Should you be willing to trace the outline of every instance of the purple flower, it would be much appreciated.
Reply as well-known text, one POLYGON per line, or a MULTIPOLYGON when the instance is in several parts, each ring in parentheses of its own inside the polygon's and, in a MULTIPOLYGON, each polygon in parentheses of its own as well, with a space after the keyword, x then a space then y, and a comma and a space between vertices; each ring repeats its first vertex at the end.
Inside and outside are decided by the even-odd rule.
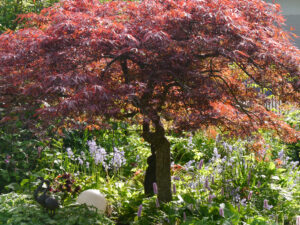
POLYGON ((247 205, 246 200, 245 198, 240 201, 241 205, 246 206, 247 205))
POLYGON ((158 198, 156 198, 156 207, 159 208, 160 206, 160 204, 158 198))
POLYGON ((154 194, 158 194, 158 192, 157 183, 155 181, 153 184, 153 190, 154 194))
POLYGON ((83 161, 79 156, 77 159, 80 165, 83 165, 83 161))
POLYGON ((177 185, 173 184, 173 193, 176 194, 176 186, 177 185))
POLYGON ((122 168, 120 167, 126 163, 125 153, 123 152, 125 151, 121 151, 114 147, 114 153, 112 162, 112 166, 116 169, 122 168))
POLYGON ((248 200, 249 201, 250 201, 252 197, 253 191, 250 191, 247 198, 248 200))
POLYGON ((68 157, 71 159, 73 159, 74 155, 74 154, 71 149, 72 148, 67 147, 69 148, 66 149, 68 157))
POLYGON ((142 212, 142 204, 141 204, 138 209, 137 216, 140 217, 142 212))
POLYGON ((82 150, 81 153, 81 158, 84 160, 86 160, 86 156, 84 152, 82 150))
POLYGON ((282 161, 283 161, 284 155, 284 150, 282 149, 278 154, 278 158, 282 161))
POLYGON ((211 203, 212 201, 216 196, 213 194, 211 195, 209 195, 208 202, 211 203))
POLYGON ((172 176, 172 179, 175 180, 180 180, 180 177, 176 176, 172 176))
POLYGON ((194 148, 193 137, 189 137, 189 138, 188 142, 187 147, 192 150, 194 148))
POLYGON ((204 161, 205 160, 201 159, 199 164, 198 168, 200 171, 203 165, 204 161))
POLYGON ((220 204, 219 212, 220 216, 225 217, 224 212, 225 204, 223 203, 220 204))
POLYGON ((218 133, 215 140, 217 144, 218 143, 221 142, 222 138, 223 137, 219 134, 218 133))
POLYGON ((192 160, 188 161, 185 165, 185 168, 188 170, 192 170, 195 168, 191 165, 194 163, 194 160, 192 160))
POLYGON ((218 150, 215 146, 213 153, 214 151, 213 160, 217 160, 220 159, 220 155, 221 156, 218 152, 218 150))
POLYGON ((258 180, 257 187, 258 188, 260 188, 261 184, 260 180, 259 182, 258 180))
POLYGON ((247 180, 248 185, 249 185, 251 178, 251 169, 248 174, 248 182, 247 180))
POLYGON ((187 213, 183 212, 183 220, 186 221, 186 214, 187 213))
POLYGON ((206 178, 204 185, 205 188, 209 190, 210 190, 208 178, 206 178))
POLYGON ((291 163, 291 170, 295 170, 293 169, 300 163, 298 161, 294 161, 292 162, 291 163))
POLYGON ((273 208, 273 206, 268 204, 268 200, 266 198, 264 201, 264 206, 263 204, 264 209, 271 210, 269 209, 273 208))
POLYGON ((195 189, 196 187, 196 183, 195 182, 191 182, 189 185, 190 188, 195 189))
POLYGON ((94 160, 96 165, 101 164, 106 168, 107 168, 106 161, 105 163, 106 158, 106 154, 107 156, 105 149, 101 147, 98 148, 94 151, 92 152, 94 152, 92 156, 94 157, 94 160))
POLYGON ((106 159, 107 154, 104 148, 100 147, 99 148, 94 140, 91 140, 87 142, 88 146, 89 146, 89 150, 90 154, 94 159, 96 165, 100 164, 106 169, 107 169, 107 165, 105 161, 106 159))
POLYGON ((89 147, 90 154, 93 156, 95 153, 98 147, 97 146, 96 142, 93 140, 89 140, 91 141, 87 141, 87 143, 89 147))

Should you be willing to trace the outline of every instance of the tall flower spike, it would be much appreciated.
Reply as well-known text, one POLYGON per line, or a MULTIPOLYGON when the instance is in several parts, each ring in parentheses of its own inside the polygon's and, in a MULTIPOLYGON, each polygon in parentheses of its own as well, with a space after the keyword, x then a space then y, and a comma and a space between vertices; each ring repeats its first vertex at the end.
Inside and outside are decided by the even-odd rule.
POLYGON ((210 204, 212 201, 216 196, 214 194, 211 194, 210 196, 209 194, 208 201, 210 204))
POLYGON ((141 204, 138 209, 137 216, 137 217, 141 217, 142 209, 142 204, 141 204))
POLYGON ((155 181, 153 184, 153 190, 154 194, 158 194, 158 192, 157 183, 155 181))
POLYGON ((220 216, 225 217, 224 211, 225 205, 226 204, 222 203, 220 205, 219 212, 220 216))
POLYGON ((260 180, 259 182, 258 180, 257 187, 258 188, 260 188, 261 184, 260 180))
POLYGON ((176 194, 176 186, 177 185, 173 184, 173 193, 176 194))
POLYGON ((248 200, 249 201, 250 201, 252 197, 253 191, 250 191, 247 198, 248 200))
POLYGON ((198 169, 201 170, 203 165, 204 161, 202 158, 199 163, 198 169))
POLYGON ((209 190, 210 190, 209 181, 207 177, 205 180, 204 187, 209 190))
POLYGON ((121 151, 115 147, 114 146, 114 151, 113 155, 112 166, 117 170, 121 168, 126 162, 125 154, 124 151, 121 151))
POLYGON ((248 174, 248 178, 246 179, 248 179, 247 182, 249 186, 251 179, 251 169, 248 174))
POLYGON ((66 150, 67 150, 67 154, 70 159, 73 159, 74 155, 74 154, 69 146, 66 150))

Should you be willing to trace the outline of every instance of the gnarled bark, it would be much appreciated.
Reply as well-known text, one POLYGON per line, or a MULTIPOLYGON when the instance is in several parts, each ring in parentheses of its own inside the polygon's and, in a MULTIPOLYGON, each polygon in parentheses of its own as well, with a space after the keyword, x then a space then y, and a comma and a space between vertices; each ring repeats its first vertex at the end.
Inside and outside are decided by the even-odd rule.
POLYGON ((154 196, 153 183, 156 182, 156 156, 155 152, 152 147, 151 149, 151 153, 152 151, 151 157, 150 155, 147 159, 148 168, 147 166, 145 177, 144 184, 144 191, 146 196, 154 196))
POLYGON ((170 162, 170 144, 165 136, 165 132, 159 117, 151 122, 153 122, 155 127, 155 132, 150 132, 149 127, 149 122, 144 121, 143 128, 143 136, 146 141, 150 143, 152 155, 148 158, 147 163, 148 161, 148 167, 146 171, 144 186, 146 195, 153 195, 153 182, 157 181, 158 191, 158 197, 159 201, 164 202, 168 202, 172 200, 171 185, 170 162))

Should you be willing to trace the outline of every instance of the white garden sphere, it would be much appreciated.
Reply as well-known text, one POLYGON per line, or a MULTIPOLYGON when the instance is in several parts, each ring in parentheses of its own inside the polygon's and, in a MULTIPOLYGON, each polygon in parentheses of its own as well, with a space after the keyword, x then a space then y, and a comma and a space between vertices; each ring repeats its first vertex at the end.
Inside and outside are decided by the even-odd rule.
POLYGON ((104 213, 106 209, 107 202, 104 195, 99 192, 101 191, 94 189, 90 189, 85 191, 84 191, 78 196, 77 203, 81 204, 85 204, 89 206, 93 206, 97 208, 99 213, 104 213))

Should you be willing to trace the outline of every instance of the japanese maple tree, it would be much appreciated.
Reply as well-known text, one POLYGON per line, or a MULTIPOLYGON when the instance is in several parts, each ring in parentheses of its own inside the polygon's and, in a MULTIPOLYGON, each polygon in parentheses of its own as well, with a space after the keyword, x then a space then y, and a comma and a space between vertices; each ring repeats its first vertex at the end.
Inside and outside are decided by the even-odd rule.
POLYGON ((299 135, 275 114, 263 107, 268 100, 266 96, 244 81, 250 82, 270 91, 282 101, 297 102, 299 98, 300 51, 292 43, 292 34, 283 29, 284 18, 280 13, 279 5, 266 3, 261 0, 145 0, 141 2, 117 1, 102 3, 96 0, 65 0, 53 7, 45 9, 39 14, 30 14, 22 16, 27 21, 27 28, 14 32, 7 32, 0 36, 0 98, 6 108, 17 106, 22 110, 34 106, 38 108, 36 112, 45 121, 50 122, 55 118, 63 118, 68 125, 78 118, 92 124, 103 124, 107 119, 128 120, 143 125, 142 137, 151 145, 152 154, 148 159, 148 167, 145 179, 145 193, 151 195, 153 182, 157 182, 159 200, 166 202, 171 201, 170 154, 170 144, 165 135, 164 120, 171 124, 171 130, 194 130, 209 126, 215 126, 232 135, 247 136, 260 128, 275 129, 286 141, 296 141, 299 135))

